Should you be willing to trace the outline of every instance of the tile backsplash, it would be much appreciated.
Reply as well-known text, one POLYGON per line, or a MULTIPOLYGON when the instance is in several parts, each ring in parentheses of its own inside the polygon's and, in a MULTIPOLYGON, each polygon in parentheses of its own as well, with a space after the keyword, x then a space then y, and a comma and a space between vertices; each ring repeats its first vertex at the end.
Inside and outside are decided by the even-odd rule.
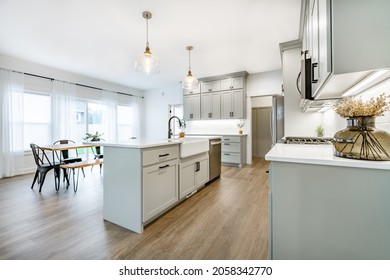
MULTIPOLYGON (((325 131, 325 136, 331 137, 339 130, 346 128, 346 120, 340 117, 332 110, 327 110, 329 111, 324 112, 324 117, 323 119, 325 131)), ((367 100, 373 97, 376 97, 383 93, 389 96, 390 94, 390 79, 388 79, 370 88, 359 95, 363 100, 367 100)), ((379 129, 384 130, 390 133, 390 111, 387 111, 384 116, 376 117, 376 127, 379 129)))
MULTIPOLYGON (((203 121, 205 120, 191 121, 187 121, 186 132, 188 134, 238 134, 239 130, 237 126, 238 118, 233 120, 211 120, 203 121)), ((246 128, 247 124, 245 124, 243 128, 244 133, 248 132, 246 128)))

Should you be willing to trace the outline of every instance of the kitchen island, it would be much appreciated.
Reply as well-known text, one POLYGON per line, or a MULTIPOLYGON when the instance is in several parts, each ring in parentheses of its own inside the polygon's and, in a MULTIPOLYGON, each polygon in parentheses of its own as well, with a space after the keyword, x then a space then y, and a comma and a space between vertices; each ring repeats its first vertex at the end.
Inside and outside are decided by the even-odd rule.
POLYGON ((191 175, 197 184, 194 189, 208 182, 209 176, 208 162, 209 158, 208 152, 209 148, 209 139, 195 138, 175 138, 158 140, 152 139, 131 140, 125 143, 100 143, 104 148, 104 168, 103 213, 104 219, 114 223, 138 233, 142 233, 144 226, 164 213, 188 196, 187 189, 192 186, 185 185, 189 180, 191 184, 191 175), (186 181, 179 180, 179 172, 185 172, 186 181), (180 190, 180 182, 187 187, 186 192, 180 190))
POLYGON ((266 156, 266 160, 270 160, 269 221, 269 258, 274 259, 390 259, 390 161, 369 161, 346 159, 333 156, 333 145, 276 144, 266 156))

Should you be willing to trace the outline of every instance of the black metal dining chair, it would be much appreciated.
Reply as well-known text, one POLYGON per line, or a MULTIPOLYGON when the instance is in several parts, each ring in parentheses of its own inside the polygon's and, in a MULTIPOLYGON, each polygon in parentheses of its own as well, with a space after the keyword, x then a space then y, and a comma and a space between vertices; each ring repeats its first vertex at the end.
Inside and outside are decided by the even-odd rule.
MULTIPOLYGON (((61 157, 59 157, 60 162, 66 164, 72 163, 79 162, 83 161, 82 160, 82 158, 78 156, 78 153, 76 148, 76 157, 70 157, 69 150, 61 150, 61 157)), ((54 142, 53 145, 60 144, 67 144, 71 143, 74 144, 76 143, 72 140, 62 139, 64 140, 59 140, 54 142)), ((62 169, 64 170, 64 180, 67 179, 68 181, 68 176, 67 171, 66 169, 62 169)), ((82 167, 82 171, 84 178, 85 176, 84 169, 82 167)))
MULTIPOLYGON (((103 154, 101 152, 101 147, 99 146, 94 146, 96 147, 91 147, 92 151, 94 155, 94 159, 96 160, 99 159, 103 159, 103 154)), ((100 174, 102 169, 102 164, 100 164, 100 174)), ((91 170, 92 172, 93 167, 92 165, 91 170)))
POLYGON ((38 182, 39 186, 39 192, 41 192, 44 181, 45 181, 46 175, 50 170, 54 169, 55 188, 58 191, 60 183, 59 181, 60 175, 60 163, 58 162, 51 162, 43 149, 41 149, 38 145, 31 143, 30 146, 31 147, 34 159, 37 166, 37 170, 36 170, 31 189, 33 189, 35 182, 38 182))

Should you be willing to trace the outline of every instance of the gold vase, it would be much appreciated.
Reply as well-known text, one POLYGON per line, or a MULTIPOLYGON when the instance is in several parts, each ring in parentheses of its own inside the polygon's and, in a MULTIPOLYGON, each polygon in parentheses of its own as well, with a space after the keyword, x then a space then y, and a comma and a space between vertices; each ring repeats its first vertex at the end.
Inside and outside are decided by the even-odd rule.
POLYGON ((334 137, 335 156, 356 159, 381 161, 386 160, 390 160, 390 135, 387 131, 380 130, 375 127, 375 117, 368 117, 364 116, 362 117, 356 117, 347 119, 347 128, 337 132, 334 137))

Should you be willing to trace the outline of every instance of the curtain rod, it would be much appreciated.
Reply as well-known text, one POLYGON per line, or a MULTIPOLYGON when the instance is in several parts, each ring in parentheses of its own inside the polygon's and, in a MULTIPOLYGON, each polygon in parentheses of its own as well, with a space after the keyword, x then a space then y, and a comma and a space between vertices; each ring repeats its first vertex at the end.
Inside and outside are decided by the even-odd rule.
MULTIPOLYGON (((50 81, 56 80, 56 79, 44 76, 33 74, 32 73, 20 72, 26 75, 40 78, 47 79, 52 80, 50 81)), ((74 84, 77 86, 93 89, 100 90, 104 90, 104 89, 96 87, 86 85, 77 83, 74 84)), ((111 91, 118 94, 130 96, 140 98, 145 98, 142 96, 134 95, 132 94, 115 91, 111 91)), ((14 70, 9 70, 12 71, 14 70)), ((62 81, 65 82, 67 81, 62 81)), ((2 69, 4 69, 3 67, 2 69)))

